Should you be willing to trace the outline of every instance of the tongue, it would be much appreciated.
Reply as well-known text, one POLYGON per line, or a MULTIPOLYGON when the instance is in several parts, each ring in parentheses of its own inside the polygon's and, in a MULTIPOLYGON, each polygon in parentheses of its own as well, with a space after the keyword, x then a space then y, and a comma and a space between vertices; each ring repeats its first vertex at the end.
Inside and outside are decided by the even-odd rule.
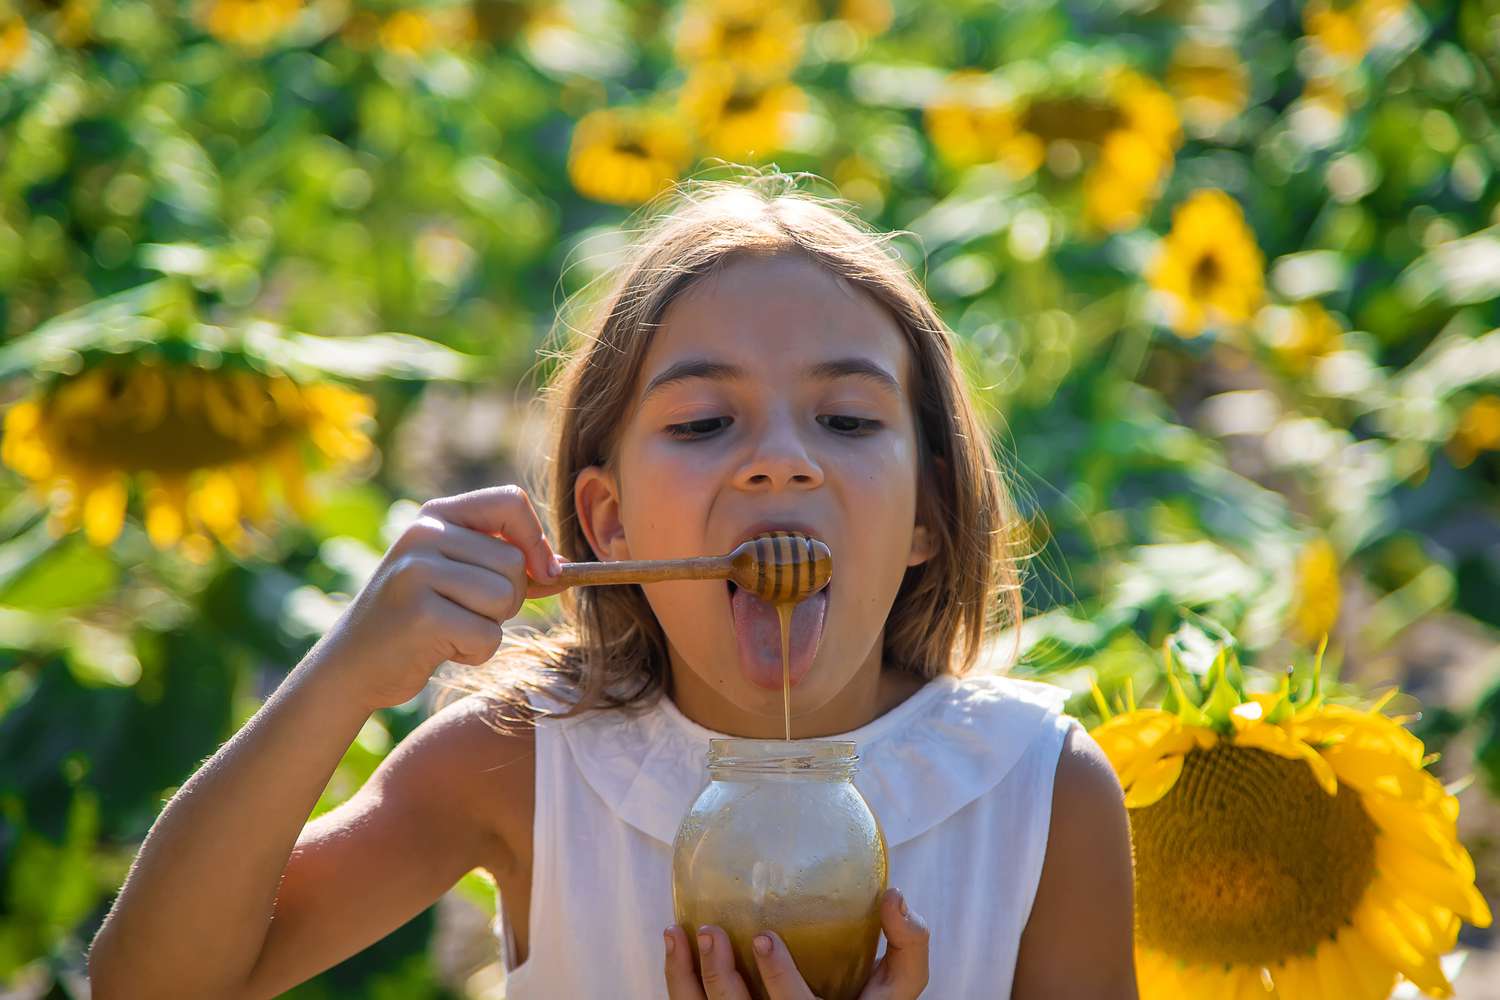
MULTIPOLYGON (((779 691, 782 687, 781 635, 777 608, 744 588, 735 589, 731 602, 741 670, 750 681, 758 685, 779 691)), ((822 633, 828 598, 826 587, 813 596, 794 605, 788 631, 788 667, 790 684, 794 686, 809 672, 822 633)))

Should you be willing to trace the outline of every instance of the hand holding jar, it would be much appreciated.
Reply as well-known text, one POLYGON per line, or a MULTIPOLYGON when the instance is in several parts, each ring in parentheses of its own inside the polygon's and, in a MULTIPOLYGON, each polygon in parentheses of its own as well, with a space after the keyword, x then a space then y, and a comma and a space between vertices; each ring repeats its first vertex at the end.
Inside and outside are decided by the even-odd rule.
MULTIPOLYGON (((749 988, 736 970, 729 938, 722 928, 706 924, 696 942, 679 924, 665 931, 665 970, 669 1000, 750 1000, 749 988), (698 947, 703 975, 699 980, 691 949, 698 947)), ((927 985, 929 930, 922 918, 908 908, 898 889, 888 889, 880 902, 881 926, 887 940, 887 950, 875 968, 858 1000, 916 1000, 927 985)), ((782 939, 772 930, 757 935, 754 946, 755 960, 771 1000, 814 1000, 814 996, 797 969, 782 939)))
POLYGON ((672 1000, 872 1000, 915 1000, 928 981, 928 930, 896 891, 887 889, 888 860, 884 836, 878 820, 852 781, 859 760, 853 741, 711 739, 707 763, 710 780, 679 825, 673 848, 672 887, 676 924, 665 933, 666 973, 672 1000), (885 931, 889 951, 877 966, 875 956, 881 931, 885 931))

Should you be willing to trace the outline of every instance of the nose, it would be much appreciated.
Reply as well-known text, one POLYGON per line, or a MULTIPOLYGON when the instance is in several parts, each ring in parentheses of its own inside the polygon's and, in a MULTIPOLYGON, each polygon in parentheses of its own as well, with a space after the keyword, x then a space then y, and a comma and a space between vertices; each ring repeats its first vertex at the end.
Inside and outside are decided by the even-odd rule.
POLYGON ((742 488, 751 490, 782 489, 790 487, 811 488, 822 484, 824 476, 821 467, 809 452, 790 417, 773 417, 766 420, 759 435, 753 440, 751 454, 736 472, 736 484, 742 488))

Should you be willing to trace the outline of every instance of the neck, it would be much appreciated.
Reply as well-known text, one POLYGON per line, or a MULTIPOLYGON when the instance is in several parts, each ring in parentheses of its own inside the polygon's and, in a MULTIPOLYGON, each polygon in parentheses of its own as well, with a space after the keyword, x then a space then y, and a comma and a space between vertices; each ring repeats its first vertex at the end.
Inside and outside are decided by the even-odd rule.
MULTIPOLYGON (((804 684, 792 687, 791 732, 792 739, 828 738, 860 728, 894 708, 922 686, 923 679, 907 672, 884 669, 880 654, 883 643, 883 635, 874 643, 871 653, 844 686, 817 708, 799 710, 799 693, 805 694, 804 684)), ((736 737, 779 740, 785 737, 782 693, 766 691, 761 705, 748 707, 728 698, 724 692, 736 689, 711 683, 683 661, 675 649, 669 647, 673 701, 684 716, 713 731, 736 737)), ((736 676, 740 686, 747 683, 736 676)))

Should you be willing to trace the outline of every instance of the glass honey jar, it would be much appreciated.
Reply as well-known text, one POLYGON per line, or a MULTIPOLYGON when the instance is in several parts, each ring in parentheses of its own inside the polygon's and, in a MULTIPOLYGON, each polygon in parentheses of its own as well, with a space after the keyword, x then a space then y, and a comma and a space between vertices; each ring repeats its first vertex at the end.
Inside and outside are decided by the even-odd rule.
MULTIPOLYGON (((753 936, 766 929, 778 932, 812 992, 825 1000, 856 1000, 872 972, 880 931, 879 903, 888 881, 887 849, 881 825, 852 781, 858 759, 853 741, 733 739, 711 739, 707 762, 710 780, 678 828, 673 851, 672 884, 675 918, 694 942, 698 927, 712 923, 726 930, 739 971, 755 1000, 769 1000, 751 948, 753 936)), ((695 968, 702 975, 697 947, 693 949, 695 968)))

